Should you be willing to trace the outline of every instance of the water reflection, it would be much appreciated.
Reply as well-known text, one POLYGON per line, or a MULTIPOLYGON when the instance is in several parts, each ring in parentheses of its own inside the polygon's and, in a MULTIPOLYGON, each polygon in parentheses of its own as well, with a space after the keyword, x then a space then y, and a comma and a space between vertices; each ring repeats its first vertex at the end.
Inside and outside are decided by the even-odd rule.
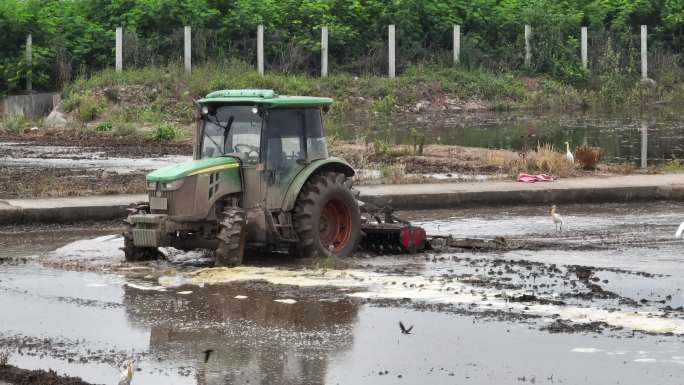
POLYGON ((181 365, 180 375, 195 376, 197 384, 222 383, 277 384, 324 384, 330 354, 349 350, 352 344, 352 332, 359 306, 350 300, 302 299, 292 305, 273 301, 288 296, 277 288, 256 284, 233 284, 200 289, 191 286, 192 294, 184 295, 168 292, 143 291, 126 286, 124 294, 124 303, 129 320, 133 325, 151 329, 149 352, 160 360, 169 360, 181 365), (208 349, 214 350, 208 363, 203 362, 203 352, 208 349), (246 299, 235 299, 244 295, 246 299))
POLYGON ((584 144, 603 148, 603 161, 614 162, 630 161, 639 164, 648 159, 656 163, 666 160, 684 157, 684 115, 678 110, 641 112, 623 111, 614 112, 576 111, 562 113, 550 112, 515 111, 466 113, 458 112, 438 112, 422 115, 398 113, 390 115, 360 114, 349 114, 339 128, 343 137, 350 138, 365 134, 373 138, 382 138, 390 142, 411 144, 414 140, 410 129, 426 134, 426 142, 468 146, 509 149, 518 151, 535 148, 538 143, 552 143, 556 149, 563 150, 565 141, 569 141, 572 147, 584 144), (643 156, 647 149, 648 156, 643 156))

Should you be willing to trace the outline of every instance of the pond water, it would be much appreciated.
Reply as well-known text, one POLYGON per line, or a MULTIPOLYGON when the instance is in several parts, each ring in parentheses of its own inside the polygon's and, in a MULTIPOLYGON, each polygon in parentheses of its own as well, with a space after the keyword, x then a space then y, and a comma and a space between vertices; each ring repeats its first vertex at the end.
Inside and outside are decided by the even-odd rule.
POLYGON ((362 135, 385 140, 390 143, 414 144, 415 136, 411 134, 413 128, 417 133, 425 133, 425 144, 443 144, 515 150, 534 150, 538 144, 551 144, 558 150, 565 151, 565 141, 569 142, 571 149, 584 144, 603 148, 603 161, 617 163, 628 161, 641 164, 642 153, 646 148, 648 164, 656 164, 667 160, 684 158, 684 107, 672 110, 599 112, 595 111, 541 112, 527 110, 507 111, 492 111, 471 113, 455 112, 444 112, 417 114, 401 113, 387 114, 351 114, 339 126, 340 135, 347 139, 362 135))

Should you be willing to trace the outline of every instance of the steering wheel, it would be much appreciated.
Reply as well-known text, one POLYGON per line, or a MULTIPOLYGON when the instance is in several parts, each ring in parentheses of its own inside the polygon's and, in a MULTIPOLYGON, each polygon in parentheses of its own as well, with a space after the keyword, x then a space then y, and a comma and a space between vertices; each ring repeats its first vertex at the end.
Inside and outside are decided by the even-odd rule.
POLYGON ((258 157, 258 154, 259 148, 256 146, 251 145, 247 144, 241 143, 234 145, 235 152, 236 151, 245 154, 248 158, 258 157), (246 148, 247 150, 248 151, 243 151, 239 148, 246 148), (255 156, 250 155, 254 152, 255 156))

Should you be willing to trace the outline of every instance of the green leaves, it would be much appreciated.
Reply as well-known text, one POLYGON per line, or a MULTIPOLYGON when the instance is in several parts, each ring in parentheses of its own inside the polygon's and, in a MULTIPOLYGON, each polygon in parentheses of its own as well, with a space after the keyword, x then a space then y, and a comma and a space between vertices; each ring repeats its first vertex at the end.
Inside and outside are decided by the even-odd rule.
POLYGON ((462 25, 462 65, 498 71, 519 69, 522 65, 522 26, 529 23, 533 28, 533 71, 572 81, 584 77, 579 65, 577 40, 580 26, 587 25, 591 31, 635 31, 639 24, 649 24, 649 41, 663 41, 675 50, 684 43, 681 32, 684 27, 684 2, 677 0, 289 0, 1 0, 0 5, 0 21, 3 37, 0 41, 0 93, 21 89, 28 71, 23 58, 26 35, 32 32, 35 48, 33 72, 34 84, 39 88, 51 88, 81 73, 88 73, 112 66, 114 61, 114 29, 120 26, 125 29, 124 50, 126 66, 158 65, 180 60, 182 53, 182 26, 193 26, 193 60, 223 62, 234 59, 254 61, 256 25, 265 25, 266 64, 269 69, 290 72, 314 72, 319 68, 320 26, 327 26, 330 32, 329 53, 331 72, 385 72, 386 66, 387 24, 396 24, 399 71, 419 62, 445 62, 452 47, 452 24, 462 25))

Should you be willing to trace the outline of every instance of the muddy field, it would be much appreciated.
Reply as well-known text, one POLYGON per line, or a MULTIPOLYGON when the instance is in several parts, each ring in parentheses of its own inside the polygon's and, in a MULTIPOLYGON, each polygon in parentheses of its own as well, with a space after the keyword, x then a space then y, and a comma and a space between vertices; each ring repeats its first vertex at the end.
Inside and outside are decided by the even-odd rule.
POLYGON ((119 138, 109 135, 85 134, 74 131, 69 134, 57 131, 52 133, 0 137, 0 199, 86 195, 133 193, 146 192, 144 176, 147 172, 160 167, 189 160, 192 152, 190 144, 186 142, 179 142, 160 144, 140 138, 119 138))
POLYGON ((682 241, 673 238, 684 205, 660 202, 640 206, 618 205, 573 205, 559 208, 567 223, 563 233, 556 232, 544 206, 450 212, 404 212, 434 234, 455 234, 465 237, 507 237, 508 247, 498 251, 453 250, 410 256, 375 256, 360 254, 322 270, 317 263, 276 256, 249 255, 245 266, 234 269, 207 268, 209 260, 201 253, 164 250, 168 260, 135 264, 123 264, 117 223, 85 224, 81 226, 0 229, 0 307, 4 309, 0 331, 0 350, 9 353, 9 364, 24 369, 49 369, 93 383, 116 384, 125 361, 135 361, 134 384, 354 384, 381 383, 480 384, 563 383, 679 384, 684 366, 684 264, 681 259, 682 241), (411 334, 402 334, 397 322, 413 327, 411 334))
MULTIPOLYGON (((191 160, 192 148, 190 140, 171 141, 158 143, 139 135, 120 137, 107 133, 74 130, 29 132, 22 134, 0 133, 0 199, 132 193, 145 193, 144 175, 158 167, 191 160)), ((332 140, 329 146, 331 155, 346 158, 358 172, 356 184, 391 183, 407 183, 479 181, 506 179, 513 180, 518 173, 530 168, 539 172, 540 165, 551 167, 553 175, 563 177, 586 176, 603 176, 635 172, 634 168, 622 165, 601 165, 595 171, 583 171, 567 163, 561 153, 539 154, 532 152, 523 155, 513 151, 445 145, 425 145, 420 148, 410 145, 379 146, 373 142, 332 140)))

